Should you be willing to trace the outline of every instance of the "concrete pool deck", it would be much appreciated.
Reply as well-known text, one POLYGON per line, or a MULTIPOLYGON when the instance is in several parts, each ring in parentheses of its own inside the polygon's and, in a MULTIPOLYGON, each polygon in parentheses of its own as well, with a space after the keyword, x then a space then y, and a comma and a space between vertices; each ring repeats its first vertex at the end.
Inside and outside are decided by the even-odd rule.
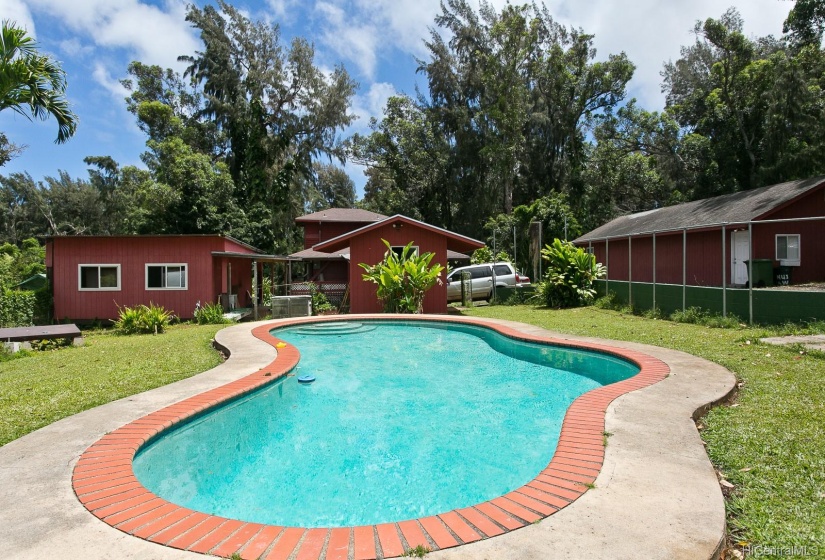
MULTIPOLYGON (((600 344, 646 353, 667 363, 671 375, 656 384, 620 396, 607 407, 605 430, 611 433, 595 486, 568 506, 539 522, 504 535, 429 554, 430 558, 712 558, 724 537, 724 505, 717 481, 692 420, 694 411, 727 395, 735 384, 735 377, 722 367, 680 352, 642 345, 569 336, 518 323, 489 321, 531 336, 600 344)), ((105 434, 161 408, 237 380, 262 369, 276 357, 276 350, 251 335, 253 328, 268 322, 234 326, 219 332, 215 339, 233 353, 228 361, 209 371, 176 383, 98 407, 60 421, 10 443, 0 449, 0 549, 10 558, 204 558, 198 554, 169 548, 131 536, 100 521, 86 510, 73 491, 71 477, 80 455, 105 434)), ((355 554, 352 534, 347 542, 350 558, 355 554)))

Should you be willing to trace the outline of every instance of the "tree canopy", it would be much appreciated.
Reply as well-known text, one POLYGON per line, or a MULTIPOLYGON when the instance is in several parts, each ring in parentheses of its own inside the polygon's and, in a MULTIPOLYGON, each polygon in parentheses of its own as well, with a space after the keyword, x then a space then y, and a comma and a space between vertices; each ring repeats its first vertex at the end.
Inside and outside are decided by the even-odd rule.
MULTIPOLYGON (((499 246, 518 255, 520 267, 527 268, 527 230, 532 222, 542 222, 545 237, 563 235, 562 223, 567 222, 569 239, 619 215, 825 173, 825 102, 823 98, 825 1, 796 0, 780 37, 746 36, 741 15, 733 9, 693 24, 694 41, 682 47, 678 59, 664 62, 661 74, 666 106, 654 112, 626 94, 636 68, 624 53, 596 53, 593 34, 558 23, 544 4, 506 5, 500 11, 484 0, 476 8, 467 0, 444 0, 430 30, 417 70, 425 79, 425 90, 389 97, 380 117, 372 118, 367 132, 341 138, 354 119, 349 109, 357 86, 342 65, 326 71, 316 65, 313 45, 300 37, 284 43, 277 23, 254 20, 223 0, 215 4, 189 7, 185 18, 201 37, 201 48, 180 58, 187 66, 182 74, 135 60, 128 68, 126 106, 147 138, 142 167, 122 166, 105 154, 88 156, 89 178, 76 180, 61 172, 38 181, 20 172, 0 179, 1 239, 17 243, 36 234, 129 233, 227 233, 267 251, 289 252, 302 245, 294 217, 333 206, 359 206, 385 214, 400 213, 474 237, 499 240, 499 246), (366 183, 361 201, 342 164, 347 160, 364 167, 366 183), (519 231, 514 247, 509 232, 519 231)), ((24 43, 8 59, 17 64, 32 47, 29 39, 12 34, 7 43, 24 43)), ((66 76, 46 59, 41 68, 54 70, 54 92, 64 92, 66 76)), ((0 163, 15 149, 0 134, 0 163)))

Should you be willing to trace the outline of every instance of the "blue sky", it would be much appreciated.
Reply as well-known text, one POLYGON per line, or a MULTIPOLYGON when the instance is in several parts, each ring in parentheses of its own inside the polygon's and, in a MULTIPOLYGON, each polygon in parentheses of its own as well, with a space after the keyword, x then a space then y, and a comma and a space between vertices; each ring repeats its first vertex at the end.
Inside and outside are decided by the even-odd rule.
MULTIPOLYGON (((66 145, 53 144, 58 128, 53 120, 31 122, 7 110, 0 113, 0 128, 14 144, 28 145, 22 155, 0 168, 0 173, 29 172, 36 181, 65 169, 72 177, 87 178, 84 156, 108 154, 122 165, 138 164, 146 140, 125 108, 125 92, 119 84, 131 60, 183 70, 176 58, 201 48, 196 35, 185 21, 186 3, 178 0, 0 0, 0 17, 24 25, 36 38, 42 51, 60 61, 68 76, 68 98, 80 121, 76 135, 66 145)), ((380 117, 385 100, 397 91, 414 95, 416 84, 426 91, 425 77, 415 74, 415 58, 427 56, 423 44, 439 8, 438 0, 237 0, 231 3, 252 17, 279 23, 284 39, 299 35, 315 43, 317 65, 328 69, 342 63, 360 85, 351 110, 360 118, 343 135, 367 131, 370 116, 380 117)), ((688 2, 669 0, 637 0, 629 3, 606 0, 551 0, 544 2, 559 22, 594 33, 598 60, 624 50, 638 67, 628 92, 646 108, 659 111, 665 102, 660 89, 660 72, 665 61, 678 59, 680 46, 693 42, 691 31, 695 20, 720 16, 728 6, 738 7, 744 18, 746 32, 751 35, 781 34, 782 22, 793 3, 785 0, 692 0, 688 2)), ((361 193, 365 179, 360 168, 347 164, 347 169, 361 193)), ((490 0, 499 9, 505 0, 490 0)), ((200 7, 208 2, 195 0, 200 7)))

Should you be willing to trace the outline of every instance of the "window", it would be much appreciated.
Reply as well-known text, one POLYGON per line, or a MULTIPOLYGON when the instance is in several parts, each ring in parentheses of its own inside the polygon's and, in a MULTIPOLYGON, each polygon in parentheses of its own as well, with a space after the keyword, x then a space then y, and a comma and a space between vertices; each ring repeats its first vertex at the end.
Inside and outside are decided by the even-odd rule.
POLYGON ((492 272, 490 266, 483 266, 481 267, 477 267, 469 269, 470 272, 473 279, 492 277, 492 272))
POLYGON ((800 235, 796 234, 780 234, 776 236, 776 260, 780 261, 780 264, 784 266, 800 266, 800 235))
POLYGON ((84 291, 100 290, 101 291, 120 291, 121 282, 120 265, 112 264, 81 264, 78 268, 79 290, 84 291))
POLYGON ((146 264, 146 289, 151 290, 174 289, 187 289, 187 264, 146 264))
POLYGON ((509 265, 504 264, 494 265, 494 271, 497 276, 505 276, 514 274, 512 270, 509 265))
MULTIPOLYGON (((392 246, 391 248, 394 253, 400 258, 402 254, 405 247, 406 246, 392 246)), ((418 253, 418 246, 411 246, 412 251, 411 255, 417 255, 418 253)))

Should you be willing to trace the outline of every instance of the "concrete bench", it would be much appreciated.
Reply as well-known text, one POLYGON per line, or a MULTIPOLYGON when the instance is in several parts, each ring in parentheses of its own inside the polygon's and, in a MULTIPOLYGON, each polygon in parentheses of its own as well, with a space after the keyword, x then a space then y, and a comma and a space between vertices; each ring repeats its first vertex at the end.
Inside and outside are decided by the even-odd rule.
POLYGON ((74 346, 82 346, 84 342, 82 334, 79 328, 74 324, 64 324, 60 325, 53 325, 26 327, 8 328, 0 328, 0 340, 9 351, 15 352, 23 348, 31 348, 29 342, 33 340, 56 339, 71 339, 74 346))

